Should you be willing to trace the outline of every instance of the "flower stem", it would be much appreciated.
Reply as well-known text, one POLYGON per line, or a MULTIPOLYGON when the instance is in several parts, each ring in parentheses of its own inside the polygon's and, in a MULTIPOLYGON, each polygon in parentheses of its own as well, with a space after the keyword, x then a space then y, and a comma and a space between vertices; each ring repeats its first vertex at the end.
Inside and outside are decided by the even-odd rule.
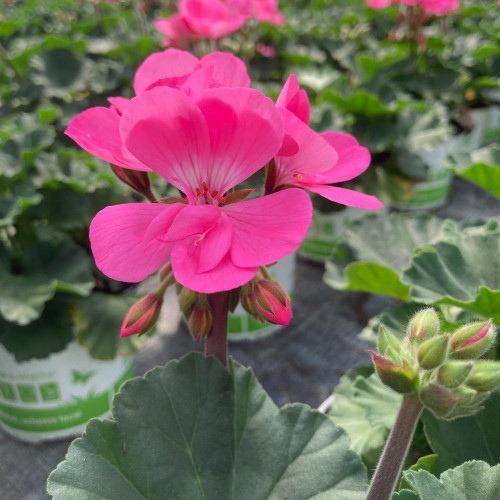
POLYGON ((404 398, 395 423, 378 464, 367 495, 366 500, 390 500, 402 470, 403 464, 411 444, 414 432, 423 408, 422 404, 414 394, 406 394, 404 398))
POLYGON ((228 315, 231 293, 229 290, 208 295, 212 313, 212 326, 206 338, 205 353, 208 356, 212 355, 218 358, 225 367, 227 364, 227 331, 228 315))

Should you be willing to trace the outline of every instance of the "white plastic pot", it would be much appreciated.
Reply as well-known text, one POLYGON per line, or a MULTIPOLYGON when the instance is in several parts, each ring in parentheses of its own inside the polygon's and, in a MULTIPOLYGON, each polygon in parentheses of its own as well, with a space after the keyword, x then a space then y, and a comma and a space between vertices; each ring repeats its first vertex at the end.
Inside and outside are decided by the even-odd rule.
POLYGON ((55 353, 45 359, 19 362, 0 345, 0 423, 5 432, 21 440, 35 442, 58 439, 78 435, 83 431, 89 419, 109 415, 113 396, 124 382, 133 376, 133 357, 118 357, 109 361, 96 360, 90 356, 87 350, 74 341, 63 352, 55 353))

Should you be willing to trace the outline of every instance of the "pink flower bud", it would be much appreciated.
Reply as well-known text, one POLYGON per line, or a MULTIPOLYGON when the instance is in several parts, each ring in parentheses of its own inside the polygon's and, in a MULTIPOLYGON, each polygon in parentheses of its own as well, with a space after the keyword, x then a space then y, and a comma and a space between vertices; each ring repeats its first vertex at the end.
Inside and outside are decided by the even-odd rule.
POLYGON ((288 295, 279 283, 266 280, 260 280, 255 291, 256 301, 256 305, 260 313, 271 323, 283 325, 288 325, 290 322, 292 314, 288 295))
POLYGON ((452 334, 450 345, 453 357, 463 359, 471 359, 478 358, 490 348, 495 338, 495 332, 489 320, 488 321, 468 324, 461 327, 452 334))
POLYGON ((156 323, 160 313, 163 302, 163 295, 159 294, 156 292, 151 292, 136 303, 135 303, 129 311, 122 324, 120 335, 120 337, 130 336, 136 334, 142 335, 152 328, 156 323))
POLYGON ((147 198, 151 200, 155 197, 154 196, 151 191, 151 187, 148 173, 144 171, 140 171, 124 168, 111 164, 110 165, 111 169, 120 180, 129 186, 129 187, 143 195, 147 198))
POLYGON ((212 314, 210 309, 204 308, 197 308, 195 307, 190 317, 189 321, 189 325, 190 331, 193 337, 197 339, 202 339, 206 337, 210 330, 212 325, 212 314))
POLYGON ((399 393, 405 393, 414 392, 416 389, 418 380, 418 376, 416 372, 408 363, 405 359, 402 360, 402 364, 400 365, 395 364, 392 359, 381 355, 372 351, 368 351, 371 355, 378 375, 383 383, 399 393))

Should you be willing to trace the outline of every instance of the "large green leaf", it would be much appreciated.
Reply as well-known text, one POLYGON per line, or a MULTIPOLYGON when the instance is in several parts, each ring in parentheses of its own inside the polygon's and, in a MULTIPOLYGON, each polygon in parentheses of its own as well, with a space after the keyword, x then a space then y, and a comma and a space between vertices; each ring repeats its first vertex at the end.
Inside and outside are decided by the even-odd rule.
POLYGON ((19 362, 26 361, 35 358, 39 359, 45 358, 51 354, 63 350, 69 342, 74 339, 70 307, 69 303, 58 294, 54 299, 49 301, 45 306, 44 313, 41 317, 27 325, 23 326, 0 319, 0 342, 15 358, 19 362))
POLYGON ((66 458, 49 477, 48 490, 56 499, 105 500, 164 499, 180 500, 215 499, 219 500, 302 499, 363 499, 367 488, 365 471, 359 458, 349 449, 348 437, 324 415, 301 404, 288 405, 279 410, 264 391, 251 371, 231 360, 229 372, 214 358, 207 358, 197 353, 190 353, 179 361, 173 361, 125 384, 114 400, 113 415, 115 420, 91 420, 83 436, 71 445, 66 458))
POLYGON ((358 365, 349 370, 340 380, 334 391, 335 399, 328 413, 332 420, 346 431, 351 442, 350 448, 362 457, 364 463, 369 471, 374 469, 401 404, 401 396, 382 384, 371 366, 358 365))
POLYGON ((83 296, 89 295, 95 285, 95 281, 92 272, 90 257, 85 250, 77 245, 71 239, 66 239, 55 247, 47 242, 37 242, 29 248, 25 256, 24 263, 24 271, 27 276, 53 283, 56 291, 60 291, 83 296))
POLYGON ((80 344, 88 348, 90 355, 95 358, 104 360, 113 359, 118 355, 127 355, 136 351, 143 343, 144 336, 140 338, 135 335, 123 338, 119 336, 122 323, 132 305, 138 300, 138 296, 131 294, 109 294, 97 292, 75 303, 75 317, 77 337, 80 344))
POLYGON ((486 190, 495 196, 500 198, 500 146, 496 144, 480 149, 468 154, 457 155, 453 157, 454 162, 452 169, 458 175, 465 178, 486 190))
POLYGON ((438 463, 441 471, 457 466, 468 460, 476 459, 482 460, 492 465, 500 464, 500 394, 495 393, 484 403, 484 409, 472 416, 446 421, 438 419, 428 411, 423 414, 424 429, 427 438, 434 452, 438 454, 438 463))
POLYGON ((454 243, 443 241, 433 244, 417 253, 411 262, 411 266, 403 273, 402 281, 411 287, 411 298, 417 302, 428 304, 452 304, 493 319, 500 325, 500 267, 498 258, 500 251, 500 231, 497 220, 493 219, 482 226, 468 228, 457 235, 454 243))
POLYGON ((40 317, 43 311, 46 302, 54 296, 55 292, 54 282, 51 280, 39 279, 31 277, 12 275, 0 267, 0 315, 4 317, 7 321, 16 323, 20 325, 25 325, 40 317))
POLYGON ((443 221, 423 214, 413 215, 378 213, 365 216, 351 223, 344 231, 343 238, 331 261, 326 264, 325 282, 333 288, 347 290, 359 290, 393 296, 405 300, 409 300, 409 286, 401 282, 400 277, 404 269, 408 267, 415 248, 449 236, 455 230, 453 221, 443 221))
MULTIPOLYGON (((448 470, 441 475, 439 479, 425 470, 416 471, 406 471, 403 475, 417 495, 419 500, 491 500, 499 498, 500 488, 500 465, 491 468, 487 463, 479 461, 469 461, 453 469, 448 470)), ((403 499, 407 497, 401 496, 393 498, 403 499)))

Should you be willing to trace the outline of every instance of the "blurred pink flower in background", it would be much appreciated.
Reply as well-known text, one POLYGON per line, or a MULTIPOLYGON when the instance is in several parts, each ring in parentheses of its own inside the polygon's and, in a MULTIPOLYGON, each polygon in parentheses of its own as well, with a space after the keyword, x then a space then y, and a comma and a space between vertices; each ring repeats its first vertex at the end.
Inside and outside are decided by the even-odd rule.
POLYGON ((368 0, 367 2, 369 6, 375 9, 378 9, 386 7, 392 4, 403 4, 411 6, 418 6, 425 12, 439 16, 443 16, 451 13, 455 11, 459 8, 459 0, 368 0))
POLYGON ((242 27, 248 19, 253 18, 260 22, 268 22, 278 25, 282 25, 286 22, 278 9, 277 0, 180 0, 179 5, 179 12, 168 19, 159 19, 155 20, 156 29, 168 37, 163 41, 163 45, 185 48, 192 41, 203 39, 218 39, 236 31, 242 27))

